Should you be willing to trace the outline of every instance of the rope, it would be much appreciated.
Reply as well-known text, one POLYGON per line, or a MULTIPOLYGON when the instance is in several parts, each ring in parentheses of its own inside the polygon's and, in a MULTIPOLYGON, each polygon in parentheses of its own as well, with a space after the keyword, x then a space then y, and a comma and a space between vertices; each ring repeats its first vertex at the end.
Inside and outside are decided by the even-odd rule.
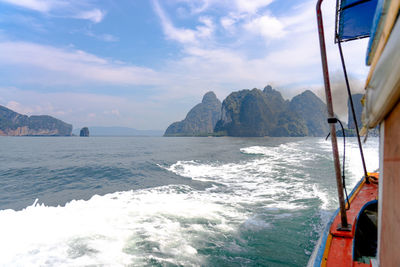
MULTIPOLYGON (((348 204, 346 210, 349 210, 350 208, 350 204, 346 187, 345 180, 345 150, 346 146, 345 137, 345 131, 342 123, 339 119, 335 118, 328 118, 328 123, 339 123, 341 127, 343 136, 343 147, 344 145, 343 152, 342 174, 342 178, 343 188, 345 193, 347 204, 348 204)), ((326 138, 326 140, 329 138, 330 134, 331 133, 329 133, 326 138)))

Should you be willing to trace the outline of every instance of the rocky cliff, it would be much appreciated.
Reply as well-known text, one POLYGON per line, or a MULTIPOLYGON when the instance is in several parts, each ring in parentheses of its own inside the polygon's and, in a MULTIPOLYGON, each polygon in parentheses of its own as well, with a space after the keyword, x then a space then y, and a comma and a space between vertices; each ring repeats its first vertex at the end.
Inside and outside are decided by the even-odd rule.
POLYGON ((223 102, 222 107, 222 115, 215 128, 215 132, 219 133, 223 135, 234 136, 308 136, 308 130, 304 121, 297 113, 290 110, 289 106, 290 102, 284 99, 278 91, 274 90, 271 86, 266 86, 263 91, 255 88, 251 90, 243 90, 231 93, 223 102))
POLYGON ((311 91, 307 89, 306 91, 296 96, 290 101, 289 106, 289 110, 299 115, 306 124, 308 131, 308 136, 326 136, 330 130, 327 121, 328 116, 326 104, 311 91))
POLYGON ((0 135, 7 136, 67 136, 71 135, 72 125, 66 123, 62 121, 47 115, 35 116, 28 116, 20 114, 0 105, 0 135))
POLYGON ((281 94, 270 86, 266 86, 263 91, 258 89, 244 90, 232 93, 223 101, 221 120, 217 122, 215 129, 220 135, 237 136, 319 136, 325 136, 329 131, 329 126, 326 120, 327 116, 326 105, 315 94, 308 90, 299 95, 294 97, 291 101, 284 100, 281 94))
POLYGON ((204 95, 201 103, 192 108, 189 112, 184 120, 177 122, 171 124, 167 129, 164 134, 164 136, 199 136, 211 134, 217 122, 221 116, 221 102, 217 98, 214 92, 209 92, 204 95))

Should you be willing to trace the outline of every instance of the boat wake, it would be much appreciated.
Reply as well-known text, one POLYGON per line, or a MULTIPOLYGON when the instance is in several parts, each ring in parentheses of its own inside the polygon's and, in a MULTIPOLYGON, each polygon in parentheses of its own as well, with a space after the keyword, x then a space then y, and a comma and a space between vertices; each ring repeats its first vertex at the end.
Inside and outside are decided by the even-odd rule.
MULTIPOLYGON (((239 150, 243 156, 239 162, 220 162, 185 160, 178 161, 173 164, 159 167, 183 177, 203 182, 208 185, 205 190, 197 190, 188 185, 169 185, 145 189, 117 192, 101 196, 96 195, 88 200, 74 200, 63 206, 52 207, 42 204, 38 201, 22 210, 16 211, 9 209, 0 211, 0 248, 1 254, 0 265, 70 266, 99 265, 126 266, 166 265, 201 266, 219 263, 222 257, 227 257, 225 262, 244 260, 241 255, 252 255, 256 249, 249 244, 256 238, 261 238, 259 242, 277 242, 264 237, 272 238, 277 228, 282 227, 293 236, 302 232, 291 223, 293 218, 307 214, 311 217, 323 210, 323 215, 335 208, 335 197, 321 181, 320 172, 314 170, 323 169, 326 174, 324 163, 317 167, 315 162, 329 161, 328 152, 315 152, 315 148, 299 141, 273 147, 255 146, 245 147, 239 150)), ((312 224, 322 221, 304 218, 312 224)), ((242 264, 251 264, 252 259, 245 259, 242 264)), ((349 154, 349 164, 353 159, 351 147, 349 154)), ((319 228, 306 231, 319 232, 319 228)))

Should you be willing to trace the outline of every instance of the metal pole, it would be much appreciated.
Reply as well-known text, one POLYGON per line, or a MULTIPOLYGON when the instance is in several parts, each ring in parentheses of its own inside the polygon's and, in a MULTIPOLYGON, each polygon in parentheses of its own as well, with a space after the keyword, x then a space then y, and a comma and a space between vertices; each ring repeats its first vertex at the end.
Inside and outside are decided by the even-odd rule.
POLYGON ((354 109, 354 105, 352 100, 350 87, 348 79, 347 72, 344 60, 344 58, 341 45, 341 42, 338 37, 338 45, 341 58, 342 65, 344 73, 347 90, 350 102, 353 118, 353 119, 355 123, 355 127, 357 135, 357 138, 361 156, 363 167, 365 180, 367 184, 369 183, 369 179, 367 170, 364 157, 362 145, 359 132, 358 123, 354 109))
MULTIPOLYGON (((321 6, 323 0, 318 0, 316 7, 317 18, 318 24, 318 28, 320 47, 322 66, 324 79, 325 91, 328 113, 329 118, 334 118, 334 114, 333 110, 331 90, 330 86, 328 66, 327 61, 324 33, 321 6)), ((341 226, 337 227, 343 230, 348 227, 347 217, 346 213, 343 190, 343 186, 341 176, 339 156, 337 142, 336 131, 335 124, 330 123, 330 129, 332 148, 336 178, 338 194, 340 208, 341 222, 341 226)))

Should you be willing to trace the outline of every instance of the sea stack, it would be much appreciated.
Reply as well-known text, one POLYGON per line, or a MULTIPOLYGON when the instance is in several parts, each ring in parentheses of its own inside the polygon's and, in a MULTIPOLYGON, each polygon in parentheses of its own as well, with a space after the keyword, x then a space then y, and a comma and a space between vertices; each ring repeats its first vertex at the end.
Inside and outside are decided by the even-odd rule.
POLYGON ((83 127, 80 131, 80 136, 83 137, 89 137, 89 131, 88 127, 83 127))

